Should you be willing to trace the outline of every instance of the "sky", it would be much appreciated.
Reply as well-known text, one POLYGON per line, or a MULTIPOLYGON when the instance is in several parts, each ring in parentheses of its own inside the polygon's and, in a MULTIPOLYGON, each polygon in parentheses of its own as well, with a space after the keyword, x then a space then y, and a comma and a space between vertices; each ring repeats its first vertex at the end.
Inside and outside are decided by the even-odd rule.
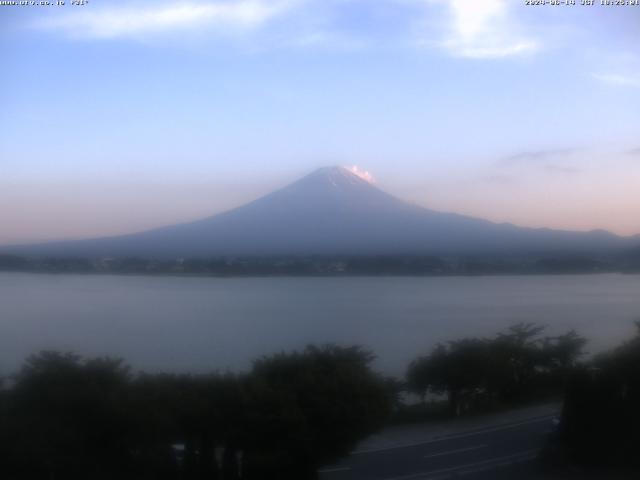
POLYGON ((379 187, 407 201, 438 210, 456 212, 526 226, 584 230, 601 228, 625 235, 640 233, 640 6, 550 6, 527 6, 520 0, 286 0, 144 1, 92 0, 78 6, 67 0, 64 5, 0 5, 0 244, 118 234, 202 218, 241 205, 325 165, 354 165, 373 174, 379 187))

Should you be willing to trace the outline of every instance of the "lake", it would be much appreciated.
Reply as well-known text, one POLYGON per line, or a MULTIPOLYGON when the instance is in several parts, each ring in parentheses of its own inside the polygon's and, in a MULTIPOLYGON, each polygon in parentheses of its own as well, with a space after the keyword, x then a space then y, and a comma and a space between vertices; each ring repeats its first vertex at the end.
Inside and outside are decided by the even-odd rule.
POLYGON ((592 353, 611 347, 634 333, 633 321, 640 318, 640 276, 615 274, 551 276, 294 278, 220 278, 0 273, 0 373, 13 372, 27 355, 42 349, 70 350, 81 354, 122 356, 136 369, 177 371, 242 370, 249 368, 253 359, 264 354, 304 347, 308 343, 360 344, 373 350, 378 356, 375 367, 387 374, 401 375, 414 356, 427 353, 434 344, 468 335, 491 335, 515 322, 537 322, 548 325, 549 334, 575 329, 590 340, 588 348, 592 353))

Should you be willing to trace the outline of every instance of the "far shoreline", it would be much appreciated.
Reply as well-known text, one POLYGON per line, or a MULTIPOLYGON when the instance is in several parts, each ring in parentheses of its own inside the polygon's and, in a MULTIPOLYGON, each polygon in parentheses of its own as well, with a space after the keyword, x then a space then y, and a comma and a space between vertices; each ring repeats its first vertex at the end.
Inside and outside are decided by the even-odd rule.
POLYGON ((136 272, 94 272, 72 271, 44 271, 22 270, 0 270, 0 274, 28 274, 32 275, 61 276, 67 275, 72 276, 119 277, 166 278, 235 279, 284 279, 309 278, 324 279, 389 278, 486 278, 513 277, 559 277, 608 276, 612 275, 629 276, 635 276, 640 275, 640 271, 612 271, 590 272, 512 272, 465 274, 461 273, 441 274, 411 274, 389 273, 365 274, 264 274, 226 274, 172 273, 136 272))

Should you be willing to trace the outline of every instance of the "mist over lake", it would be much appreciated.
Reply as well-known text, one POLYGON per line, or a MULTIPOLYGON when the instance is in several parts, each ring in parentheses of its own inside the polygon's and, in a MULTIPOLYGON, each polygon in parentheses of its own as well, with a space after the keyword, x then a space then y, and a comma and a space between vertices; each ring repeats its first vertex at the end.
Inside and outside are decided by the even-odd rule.
POLYGON ((616 345, 634 332, 633 320, 640 318, 640 275, 599 275, 450 277, 254 278, 217 278, 1 273, 0 278, 0 374, 14 371, 26 356, 42 349, 72 350, 80 354, 122 356, 136 369, 171 371, 245 370, 260 355, 303 347, 309 343, 359 344, 371 349, 379 356, 374 366, 388 374, 401 375, 412 358, 427 351, 436 343, 470 335, 491 335, 515 322, 538 322, 548 325, 549 334, 575 329, 590 340, 587 350, 594 352, 616 345))

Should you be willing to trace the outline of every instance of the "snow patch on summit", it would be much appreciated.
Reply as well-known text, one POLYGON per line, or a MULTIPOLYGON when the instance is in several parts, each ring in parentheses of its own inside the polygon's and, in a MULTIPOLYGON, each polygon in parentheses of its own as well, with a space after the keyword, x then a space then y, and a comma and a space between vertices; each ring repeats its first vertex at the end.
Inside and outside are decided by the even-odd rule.
POLYGON ((357 176, 368 183, 373 184, 377 182, 374 177, 371 173, 367 171, 362 169, 356 165, 351 166, 345 166, 344 168, 353 174, 357 176))

